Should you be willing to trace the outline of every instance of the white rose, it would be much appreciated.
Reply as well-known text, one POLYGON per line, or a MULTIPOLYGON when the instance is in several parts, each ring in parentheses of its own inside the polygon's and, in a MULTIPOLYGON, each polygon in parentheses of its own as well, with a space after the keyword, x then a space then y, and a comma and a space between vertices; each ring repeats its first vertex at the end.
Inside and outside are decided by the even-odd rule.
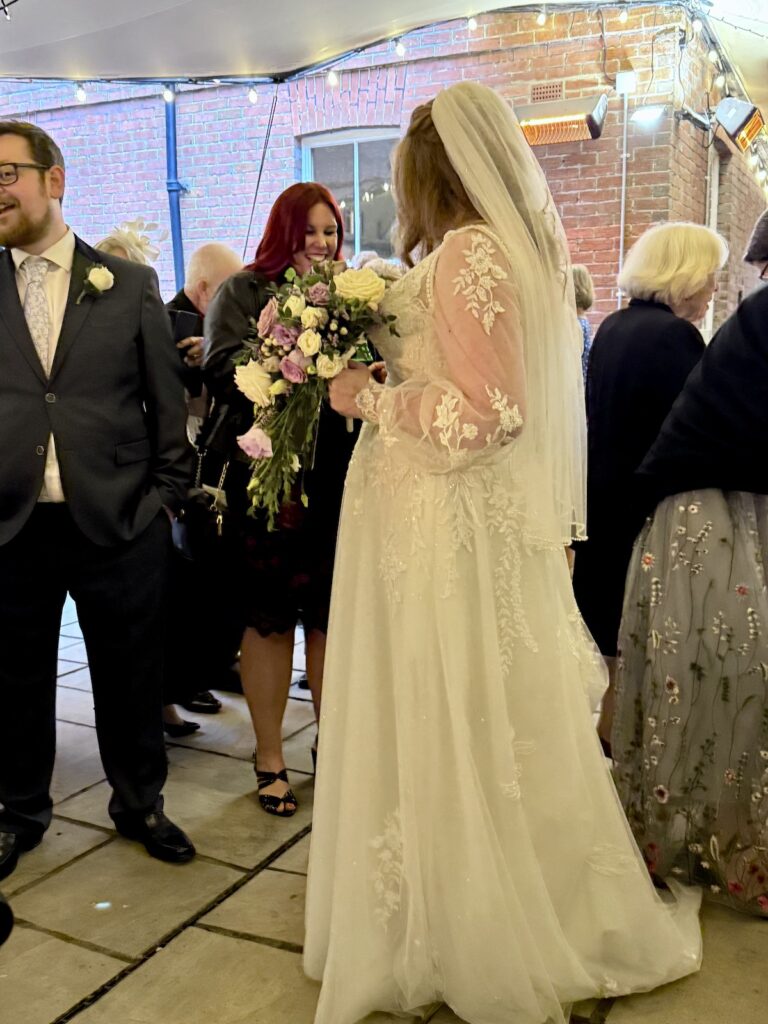
POLYGON ((322 378, 329 379, 333 378, 339 374, 345 367, 344 359, 336 355, 331 357, 322 354, 317 357, 316 365, 317 375, 322 378))
POLYGON ((305 356, 311 357, 317 354, 320 350, 322 342, 321 336, 315 330, 306 330, 299 335, 297 341, 298 347, 305 356))
POLYGON ((384 296, 386 288, 385 281, 369 268, 365 268, 361 270, 347 270, 335 277, 336 292, 342 299, 351 300, 357 300, 364 304, 377 306, 384 296))
POLYGON ((90 269, 87 276, 87 280, 90 285, 99 292, 103 292, 112 289, 114 282, 114 277, 111 271, 106 267, 102 265, 97 265, 90 269))
POLYGON ((257 362, 251 361, 245 365, 236 367, 234 375, 236 386, 245 396, 257 406, 266 407, 272 404, 269 391, 271 383, 271 375, 257 362))
POLYGON ((306 300, 300 295, 294 295, 289 296, 285 303, 285 307, 293 317, 300 317, 306 306, 306 300))
POLYGON ((290 389, 290 385, 288 381, 284 379, 279 379, 272 383, 269 389, 269 394, 273 396, 278 396, 287 393, 290 389))
POLYGON ((300 319, 303 327, 308 329, 312 329, 325 326, 328 321, 328 312, 324 308, 308 306, 302 311, 300 319))

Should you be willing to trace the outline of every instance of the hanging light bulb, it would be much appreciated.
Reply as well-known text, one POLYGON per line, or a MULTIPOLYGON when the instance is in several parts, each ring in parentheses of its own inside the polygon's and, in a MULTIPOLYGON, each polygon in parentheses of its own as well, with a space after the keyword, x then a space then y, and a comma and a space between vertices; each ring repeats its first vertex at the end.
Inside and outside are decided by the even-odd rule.
POLYGON ((248 91, 248 99, 250 103, 255 105, 258 101, 258 94, 257 90, 255 86, 251 86, 248 91))
POLYGON ((75 91, 75 95, 77 102, 82 103, 86 102, 87 94, 85 86, 80 82, 76 87, 75 91))
POLYGON ((546 23, 547 17, 546 13, 546 9, 542 9, 537 16, 536 21, 539 26, 544 26, 546 23))
POLYGON ((345 210, 347 205, 345 200, 343 199, 339 202, 339 206, 341 210, 345 210))
POLYGON ((467 29, 471 32, 476 30, 478 26, 477 19, 473 16, 468 18, 467 23, 467 29))
POLYGON ((726 83, 726 78, 725 74, 721 72, 714 80, 714 85, 719 89, 723 89, 726 83))
POLYGON ((768 173, 764 167, 760 167, 756 175, 758 182, 762 183, 765 182, 767 177, 768 177, 768 173))
POLYGON ((337 73, 333 69, 329 69, 327 76, 327 84, 331 87, 336 87, 339 83, 339 79, 337 73))
POLYGON ((625 6, 620 10, 618 21, 623 24, 626 24, 628 20, 628 12, 625 6))
POLYGON ((716 64, 719 62, 719 53, 715 48, 711 48, 708 53, 708 58, 711 63, 716 64))
POLYGON ((406 52, 406 48, 404 43, 398 38, 395 42, 395 51, 398 57, 404 57, 406 52))
POLYGON ((389 192, 390 188, 390 186, 389 182, 385 182, 384 181, 383 186, 384 193, 389 192))
POLYGON ((703 23, 700 17, 694 17, 691 23, 691 27, 693 34, 698 35, 702 33, 703 27, 703 23))
POLYGON ((749 167, 753 169, 756 168, 759 162, 759 156, 753 152, 748 158, 748 163, 749 167))
POLYGON ((6 20, 9 21, 11 20, 11 14, 7 8, 6 3, 2 0, 2 12, 6 20))
POLYGON ((163 90, 162 94, 163 98, 166 103, 170 103, 174 102, 175 98, 175 92, 170 86, 166 86, 163 90))

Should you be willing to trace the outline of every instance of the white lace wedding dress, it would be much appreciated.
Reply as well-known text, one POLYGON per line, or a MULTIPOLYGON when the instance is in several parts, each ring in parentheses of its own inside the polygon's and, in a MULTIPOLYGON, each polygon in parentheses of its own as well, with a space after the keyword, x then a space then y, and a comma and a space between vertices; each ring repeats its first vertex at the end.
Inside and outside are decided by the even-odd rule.
MULTIPOLYGON (((518 478, 515 449, 526 428, 525 342, 517 313, 514 261, 491 229, 477 226, 450 233, 440 247, 392 287, 384 304, 398 319, 399 337, 376 337, 390 371, 388 384, 363 393, 367 419, 349 468, 338 547, 327 654, 306 921, 305 970, 323 983, 315 1024, 356 1024, 373 1010, 408 1013, 442 1000, 469 1024, 562 1024, 573 1001, 649 989, 697 970, 701 955, 697 892, 680 890, 677 902, 666 907, 654 889, 624 818, 592 722, 592 707, 606 685, 603 666, 575 608, 563 544, 547 540, 526 511, 531 480, 518 478)), ((574 346, 573 374, 580 373, 574 346)))

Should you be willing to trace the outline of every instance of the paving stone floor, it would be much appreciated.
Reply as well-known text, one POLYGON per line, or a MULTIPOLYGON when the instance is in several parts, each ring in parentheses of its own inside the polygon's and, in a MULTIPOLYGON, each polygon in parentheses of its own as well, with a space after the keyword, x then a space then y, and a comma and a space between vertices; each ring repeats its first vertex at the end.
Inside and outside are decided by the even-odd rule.
MULTIPOLYGON (((314 733, 312 707, 306 692, 293 685, 285 722, 286 758, 301 808, 291 820, 278 820, 262 813, 255 802, 255 781, 250 763, 253 740, 243 698, 223 693, 224 709, 218 716, 200 716, 201 731, 169 746, 170 774, 166 790, 167 811, 192 835, 200 853, 192 864, 177 867, 150 859, 142 848, 117 836, 106 813, 108 791, 98 754, 86 657, 73 606, 67 603, 62 627, 58 700, 58 755, 54 782, 55 816, 44 843, 22 859, 18 870, 2 883, 19 923, 0 955, 0 1023, 5 1024, 288 1024, 311 1024, 319 987, 302 974, 300 956, 313 789, 310 748, 314 733)), ((647 995, 576 1006, 573 1024, 764 1024, 768 1019, 768 923, 709 907, 704 911, 705 961, 700 974, 647 995)), ((462 1024, 446 1006, 431 1015, 432 1024, 462 1024)), ((303 645, 296 644, 295 674, 303 670, 303 645)), ((375 1014, 364 1024, 382 1024, 395 1018, 375 1014)))

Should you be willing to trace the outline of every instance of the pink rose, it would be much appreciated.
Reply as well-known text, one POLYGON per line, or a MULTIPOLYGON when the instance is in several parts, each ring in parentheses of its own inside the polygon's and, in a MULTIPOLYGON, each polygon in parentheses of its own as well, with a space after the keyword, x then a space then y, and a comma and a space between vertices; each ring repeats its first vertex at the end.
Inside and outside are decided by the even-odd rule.
POLYGON ((743 886, 739 882, 735 881, 728 881, 728 889, 730 893, 735 894, 740 894, 743 890, 743 886))
POLYGON ((286 358, 302 369, 306 369, 312 362, 312 359, 304 355, 299 348, 297 348, 290 352, 286 358))
POLYGON ((271 336, 278 344, 287 349, 295 346, 299 332, 292 328, 288 328, 283 325, 278 323, 272 328, 271 336))
POLYGON ((768 896, 762 895, 757 898, 757 902, 763 911, 768 912, 768 896))
POLYGON ((306 372, 289 357, 284 357, 280 364, 280 370, 284 378, 292 383, 299 384, 304 383, 307 378, 306 372))
POLYGON ((241 449, 252 459, 258 459, 271 457, 273 453, 271 440, 264 430, 258 427, 254 424, 246 434, 237 437, 237 442, 241 449))
POLYGON ((330 293, 329 286, 323 282, 317 282, 308 289, 307 294, 307 298, 310 304, 317 306, 323 306, 328 304, 330 293))
POLYGON ((276 324, 278 315, 278 306, 276 298, 273 297, 263 308, 257 322, 257 329, 259 336, 265 339, 269 337, 275 324, 276 324))

